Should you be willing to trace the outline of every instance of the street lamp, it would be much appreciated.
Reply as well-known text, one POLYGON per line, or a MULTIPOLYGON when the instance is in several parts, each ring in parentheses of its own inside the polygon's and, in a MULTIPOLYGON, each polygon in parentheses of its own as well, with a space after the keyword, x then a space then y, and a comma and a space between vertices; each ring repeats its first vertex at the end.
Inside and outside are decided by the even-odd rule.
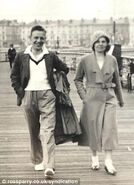
POLYGON ((116 29, 116 23, 114 19, 113 24, 113 42, 115 45, 115 41, 116 29))

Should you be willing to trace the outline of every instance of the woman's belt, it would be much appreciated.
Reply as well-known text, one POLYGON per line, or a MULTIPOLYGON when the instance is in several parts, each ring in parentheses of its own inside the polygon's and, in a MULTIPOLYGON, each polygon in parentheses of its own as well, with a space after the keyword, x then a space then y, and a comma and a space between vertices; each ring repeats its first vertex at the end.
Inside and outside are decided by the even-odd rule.
POLYGON ((95 88, 100 88, 105 89, 112 88, 116 87, 116 84, 114 83, 101 83, 99 84, 87 84, 87 89, 88 87, 95 88))

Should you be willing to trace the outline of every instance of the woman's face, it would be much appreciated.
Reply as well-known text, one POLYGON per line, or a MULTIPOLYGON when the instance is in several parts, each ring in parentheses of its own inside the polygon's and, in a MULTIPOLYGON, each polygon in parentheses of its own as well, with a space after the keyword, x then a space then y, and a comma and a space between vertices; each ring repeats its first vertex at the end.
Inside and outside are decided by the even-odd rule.
POLYGON ((104 53, 106 50, 106 48, 108 45, 107 41, 105 37, 101 37, 98 39, 99 40, 95 42, 94 47, 95 52, 102 53, 104 53))

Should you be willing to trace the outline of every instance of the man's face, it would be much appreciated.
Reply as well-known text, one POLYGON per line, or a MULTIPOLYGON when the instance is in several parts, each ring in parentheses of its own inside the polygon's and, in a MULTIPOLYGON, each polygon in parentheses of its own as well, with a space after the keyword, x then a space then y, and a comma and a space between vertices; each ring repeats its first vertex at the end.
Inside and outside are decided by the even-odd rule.
POLYGON ((33 31, 31 37, 30 36, 32 47, 33 49, 38 51, 42 50, 43 44, 45 43, 46 37, 46 33, 44 31, 40 31, 37 30, 33 31))

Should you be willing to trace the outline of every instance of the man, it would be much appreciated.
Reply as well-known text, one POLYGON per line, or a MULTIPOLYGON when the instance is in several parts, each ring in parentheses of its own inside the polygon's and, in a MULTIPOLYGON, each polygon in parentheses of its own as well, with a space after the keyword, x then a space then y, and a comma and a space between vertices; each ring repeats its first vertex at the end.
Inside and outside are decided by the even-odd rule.
POLYGON ((12 65, 16 55, 16 51, 13 45, 14 44, 10 44, 10 48, 8 50, 8 57, 10 65, 10 68, 12 68, 12 65))
POLYGON ((41 26, 37 26, 32 27, 30 37, 31 45, 27 47, 24 52, 20 53, 16 56, 14 65, 11 74, 11 79, 12 85, 14 89, 17 94, 17 100, 18 105, 21 105, 21 101, 23 101, 25 111, 29 129, 31 141, 31 151, 32 161, 35 165, 35 170, 45 170, 45 176, 53 176, 55 172, 54 158, 55 142, 54 138, 55 118, 55 87, 53 75, 53 70, 55 69, 58 71, 63 71, 68 74, 68 69, 66 65, 53 53, 48 51, 44 44, 46 39, 46 33, 45 29, 41 26))

